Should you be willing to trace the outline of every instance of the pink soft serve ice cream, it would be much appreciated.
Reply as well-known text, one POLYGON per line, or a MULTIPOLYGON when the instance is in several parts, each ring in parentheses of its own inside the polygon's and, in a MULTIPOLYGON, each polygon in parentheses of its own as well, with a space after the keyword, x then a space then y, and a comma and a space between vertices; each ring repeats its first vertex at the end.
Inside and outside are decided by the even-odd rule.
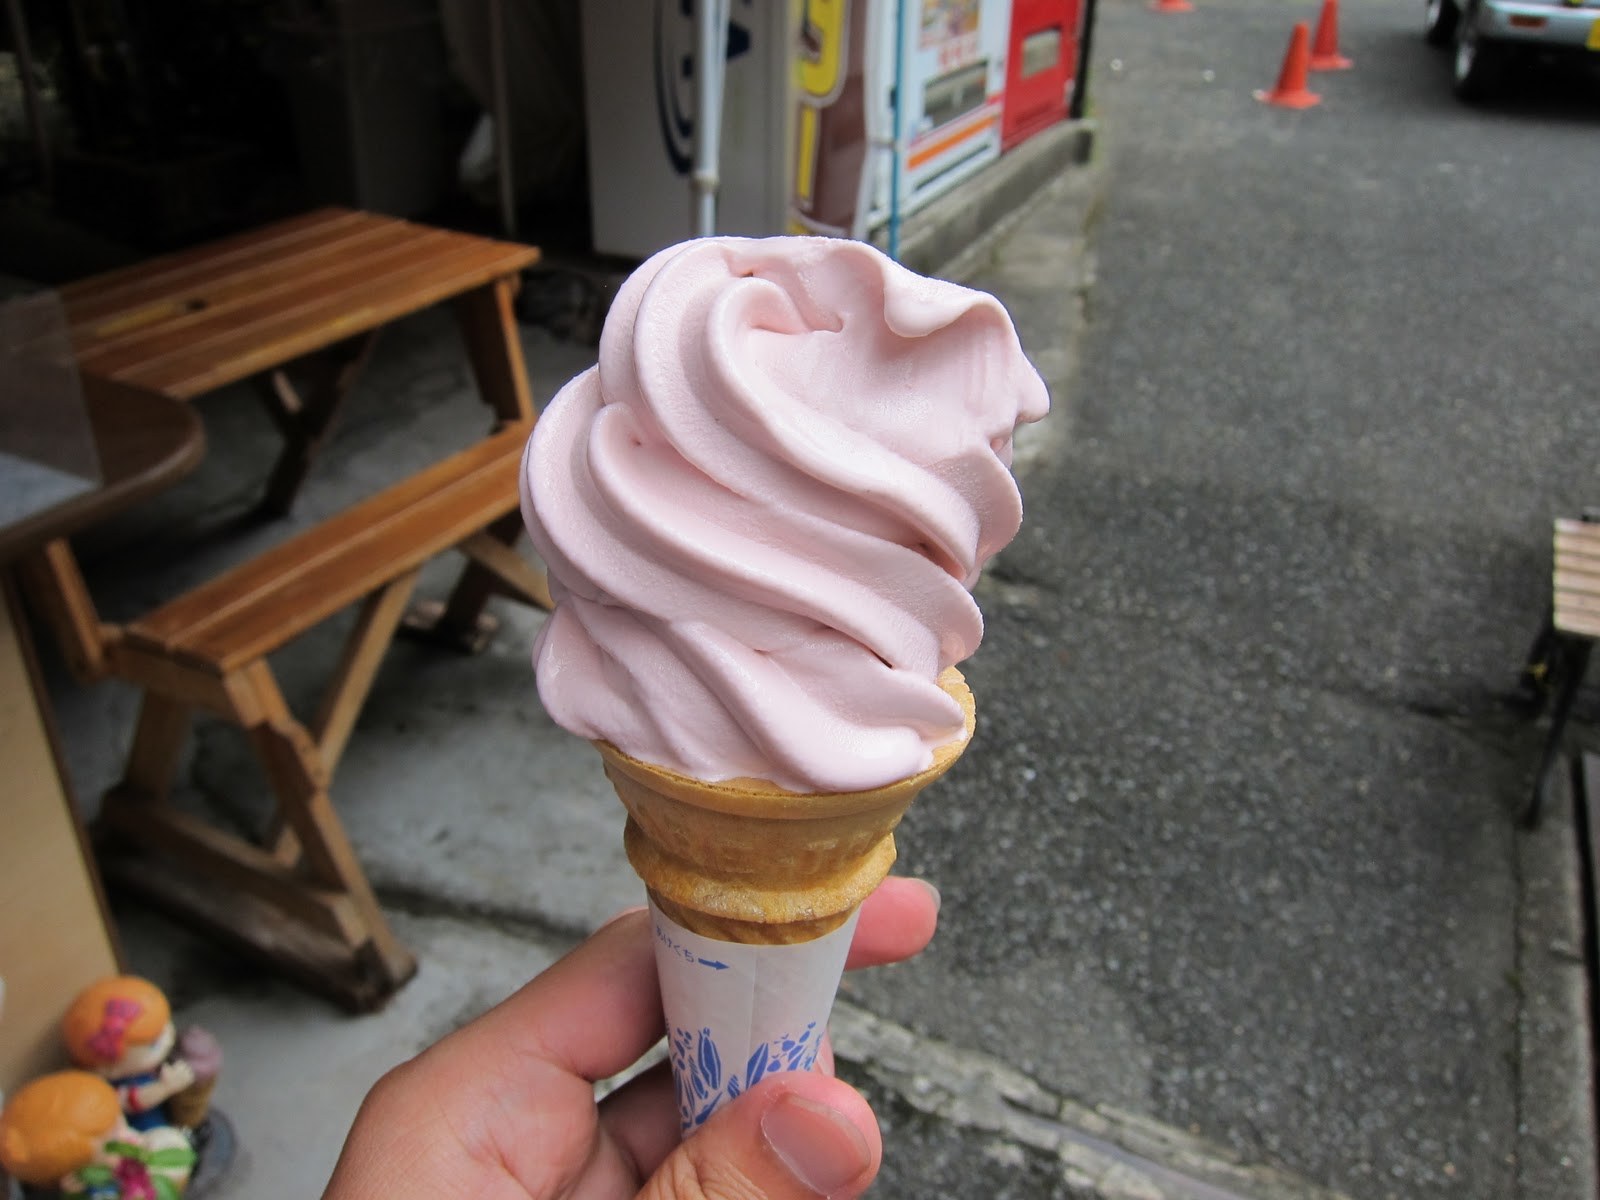
POLYGON ((533 647, 540 697, 553 719, 569 731, 702 781, 757 778, 796 792, 860 791, 926 769, 934 748, 965 735, 962 711, 936 680, 977 649, 984 627, 970 590, 987 560, 1015 536, 1022 506, 1010 468, 1014 428, 1047 413, 1047 389, 1024 355, 1007 312, 993 296, 911 273, 865 243, 826 238, 700 239, 657 253, 624 282, 605 322, 597 365, 570 381, 540 417, 524 458, 523 513, 558 603, 533 647))

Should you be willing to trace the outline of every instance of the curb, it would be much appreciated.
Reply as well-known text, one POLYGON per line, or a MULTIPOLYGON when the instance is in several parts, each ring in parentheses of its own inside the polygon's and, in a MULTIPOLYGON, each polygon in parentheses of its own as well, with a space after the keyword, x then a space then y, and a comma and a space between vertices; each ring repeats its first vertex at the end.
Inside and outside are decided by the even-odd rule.
MULTIPOLYGON (((1600 1167, 1597 1163, 1593 1048, 1590 1031, 1590 991, 1582 859, 1579 842, 1584 824, 1578 817, 1579 807, 1600 796, 1584 796, 1574 783, 1579 767, 1560 773, 1540 826, 1519 836, 1517 865, 1522 884, 1516 928, 1519 994, 1517 1041, 1518 1126, 1515 1139, 1517 1195, 1532 1200, 1589 1200, 1600 1193, 1600 1167)), ((1588 780, 1600 782, 1600 765, 1589 759, 1588 780)))

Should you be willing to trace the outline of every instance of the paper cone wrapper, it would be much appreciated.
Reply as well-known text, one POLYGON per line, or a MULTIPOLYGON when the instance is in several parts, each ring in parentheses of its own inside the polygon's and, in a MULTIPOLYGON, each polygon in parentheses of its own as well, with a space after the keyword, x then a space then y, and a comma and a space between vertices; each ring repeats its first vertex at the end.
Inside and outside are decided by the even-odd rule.
MULTIPOLYGON (((721 1088, 702 1096, 708 1073, 678 1077, 687 1128, 695 1128, 727 1096, 728 1062, 742 1063, 739 1086, 750 1076, 762 1047, 795 1039, 814 1023, 807 1052, 784 1051, 783 1061, 814 1060, 814 1042, 824 1028, 859 906, 886 876, 896 857, 893 833, 915 795, 948 771, 970 742, 975 726, 974 700, 960 672, 951 667, 938 681, 964 712, 963 735, 938 748, 928 769, 878 788, 848 793, 795 793, 764 781, 745 779, 708 783, 632 758, 605 742, 596 742, 608 777, 629 814, 624 836, 627 856, 646 886, 655 918, 664 997, 671 969, 675 999, 666 1001, 672 1038, 689 1037, 681 1052, 698 1055, 699 1035, 710 1029, 707 1063, 717 1065, 721 1088), (799 996, 802 976, 814 976, 819 1000, 779 1010, 774 999, 786 990, 799 996), (726 987, 735 970, 727 955, 737 948, 742 998, 730 1001, 726 987), (737 1038, 719 1032, 712 1017, 744 1028, 737 1038), (696 970, 705 956, 729 965, 696 970), (695 997, 704 995, 704 1016, 696 1016, 695 997), (756 1015, 723 1017, 733 1011, 756 1015)), ((680 1057, 680 1041, 673 1040, 674 1062, 680 1057)))
POLYGON ((737 944, 703 937, 674 922, 651 903, 657 965, 683 1136, 695 1132, 716 1110, 768 1076, 786 1071, 809 1070, 814 1066, 859 914, 851 913, 834 931, 807 942, 772 945, 737 944))

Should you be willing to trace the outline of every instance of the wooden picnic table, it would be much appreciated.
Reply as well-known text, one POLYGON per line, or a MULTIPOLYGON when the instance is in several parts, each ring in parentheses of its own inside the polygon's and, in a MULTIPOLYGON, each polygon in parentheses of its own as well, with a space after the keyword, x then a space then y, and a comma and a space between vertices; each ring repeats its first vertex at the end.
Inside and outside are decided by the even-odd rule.
POLYGON ((98 824, 102 865, 115 880, 359 1011, 381 1004, 415 972, 415 960, 388 925, 328 794, 335 769, 395 631, 425 624, 405 609, 425 562, 458 551, 467 563, 447 601, 426 612, 439 639, 470 649, 493 623, 484 606, 493 595, 549 607, 543 573, 519 556, 518 465, 535 417, 512 304, 521 271, 539 259, 536 249, 349 210, 326 209, 82 281, 62 291, 75 366, 101 420, 115 425, 128 447, 149 443, 161 411, 185 429, 199 430, 188 400, 253 379, 286 437, 262 507, 287 510, 382 327, 445 301, 453 306, 480 394, 494 414, 488 436, 124 625, 101 619, 66 536, 97 515, 81 502, 43 538, 31 533, 16 565, 80 679, 116 677, 142 690, 140 715, 122 780, 103 799, 98 824), (194 816, 172 802, 182 749, 194 716, 218 716, 246 733, 275 799, 268 827, 250 838, 194 816), (352 607, 358 611, 315 713, 293 712, 277 683, 269 656, 326 619, 352 607))
POLYGON ((186 402, 240 381, 254 380, 287 441, 267 486, 263 509, 286 512, 382 328, 402 318, 447 301, 456 313, 480 394, 500 422, 529 421, 534 414, 512 305, 522 271, 539 261, 538 249, 347 209, 324 208, 238 235, 85 279, 62 288, 75 355, 84 376, 186 402))

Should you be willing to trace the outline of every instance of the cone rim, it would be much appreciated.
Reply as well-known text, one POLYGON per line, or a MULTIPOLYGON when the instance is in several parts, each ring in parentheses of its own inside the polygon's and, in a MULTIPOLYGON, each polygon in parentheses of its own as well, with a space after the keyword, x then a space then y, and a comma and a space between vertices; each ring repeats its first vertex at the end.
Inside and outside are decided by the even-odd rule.
POLYGON ((888 797, 908 789, 922 789, 945 774, 970 744, 975 731, 975 700, 961 672, 952 665, 939 676, 938 685, 961 706, 964 720, 962 734, 934 748, 932 763, 921 771, 865 790, 824 792, 796 792, 766 780, 742 777, 718 781, 703 780, 629 755, 602 738, 593 741, 609 770, 619 770, 652 789, 676 795, 704 808, 737 815, 759 811, 760 816, 810 818, 851 811, 883 804, 888 797))

